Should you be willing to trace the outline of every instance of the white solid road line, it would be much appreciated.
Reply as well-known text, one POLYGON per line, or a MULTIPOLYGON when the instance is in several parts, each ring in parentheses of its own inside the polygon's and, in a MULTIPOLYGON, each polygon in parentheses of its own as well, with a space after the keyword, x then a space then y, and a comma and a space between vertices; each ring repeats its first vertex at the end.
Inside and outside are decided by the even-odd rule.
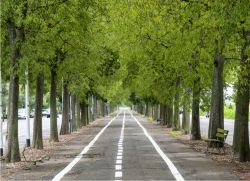
POLYGON ((174 176, 176 180, 181 181, 185 181, 181 174, 180 173, 177 169, 172 162, 161 149, 158 145, 149 134, 147 131, 138 120, 134 117, 132 113, 130 112, 131 115, 137 123, 141 128, 142 129, 144 133, 150 141, 158 153, 162 158, 165 162, 173 175, 174 176))
POLYGON ((77 157, 76 155, 76 158, 69 163, 66 167, 53 178, 52 181, 58 181, 62 179, 64 175, 68 173, 80 160, 82 158, 83 154, 86 154, 90 148, 91 148, 101 135, 106 129, 119 115, 119 112, 107 125, 103 128, 102 129, 94 138, 82 151, 77 157))

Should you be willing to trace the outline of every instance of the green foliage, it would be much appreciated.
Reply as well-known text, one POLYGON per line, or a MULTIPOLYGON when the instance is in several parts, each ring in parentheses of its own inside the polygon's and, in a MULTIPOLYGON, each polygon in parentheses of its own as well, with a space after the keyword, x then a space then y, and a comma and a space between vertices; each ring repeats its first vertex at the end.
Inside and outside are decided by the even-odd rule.
MULTIPOLYGON (((242 29, 249 29, 250 22, 249 13, 249 4, 247 0, 239 1, 235 0, 226 2, 205 0, 201 1, 190 0, 186 1, 179 0, 173 1, 154 1, 150 0, 130 1, 119 0, 115 2, 107 0, 89 0, 85 1, 77 0, 57 1, 51 0, 45 1, 24 0, 20 1, 3 1, 1 8, 1 55, 4 80, 8 80, 9 72, 9 51, 7 23, 10 19, 15 21, 17 27, 25 27, 25 40, 21 43, 21 59, 18 71, 22 85, 25 83, 24 71, 28 68, 32 95, 34 95, 35 83, 35 76, 42 71, 45 75, 45 92, 49 93, 50 79, 50 69, 55 69, 58 75, 58 94, 60 99, 61 85, 61 80, 68 81, 70 92, 84 99, 88 93, 95 94, 113 103, 120 103, 124 102, 131 103, 172 104, 173 98, 177 91, 180 95, 182 101, 187 89, 192 91, 194 80, 200 79, 201 84, 201 109, 206 112, 210 106, 210 92, 212 77, 214 51, 216 47, 226 58, 225 73, 225 83, 230 84, 237 82, 237 76, 239 72, 239 61, 228 61, 240 59, 240 49, 244 42, 241 35, 242 29), (178 77, 181 83, 177 88, 174 83, 178 77), (26 6, 27 10, 26 17, 22 17, 22 13, 26 6)), ((245 51, 250 54, 249 48, 245 51)))

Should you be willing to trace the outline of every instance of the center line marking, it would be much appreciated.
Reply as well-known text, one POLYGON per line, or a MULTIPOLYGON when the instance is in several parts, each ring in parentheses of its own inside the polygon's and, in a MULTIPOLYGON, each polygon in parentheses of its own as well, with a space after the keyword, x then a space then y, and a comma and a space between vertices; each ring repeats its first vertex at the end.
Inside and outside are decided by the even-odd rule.
POLYGON ((123 112, 124 114, 122 123, 122 127, 120 137, 118 144, 118 149, 117 153, 116 164, 115 168, 116 170, 120 170, 121 171, 116 171, 115 174, 115 178, 122 178, 122 159, 123 155, 122 157, 123 153, 122 155, 123 149, 123 141, 124 135, 125 119, 125 111, 123 112))
POLYGON ((122 160, 122 156, 117 156, 117 160, 122 160))
POLYGON ((122 168, 122 166, 120 165, 116 165, 115 169, 117 170, 121 170, 122 168))
POLYGON ((132 113, 130 112, 131 115, 137 123, 141 128, 146 136, 152 144, 158 153, 162 158, 165 162, 173 175, 174 176, 176 180, 181 181, 185 181, 181 174, 180 173, 172 162, 167 156, 161 149, 158 145, 149 134, 147 131, 138 120, 134 117, 132 113))
POLYGON ((122 172, 120 171, 116 171, 115 173, 115 177, 122 177, 122 172))
POLYGON ((86 154, 90 148, 91 148, 101 135, 107 128, 119 115, 119 112, 106 126, 102 128, 102 129, 87 146, 85 147, 84 148, 81 153, 72 160, 67 166, 52 179, 52 181, 58 181, 62 179, 64 175, 68 173, 80 160, 82 158, 83 154, 86 154))

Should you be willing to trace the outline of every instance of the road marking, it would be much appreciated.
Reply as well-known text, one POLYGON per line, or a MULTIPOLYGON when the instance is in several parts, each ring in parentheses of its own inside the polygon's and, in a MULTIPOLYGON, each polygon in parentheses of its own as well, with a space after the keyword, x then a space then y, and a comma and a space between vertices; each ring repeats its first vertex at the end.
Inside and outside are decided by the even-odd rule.
POLYGON ((115 169, 117 170, 121 170, 122 169, 122 165, 116 165, 115 169))
POLYGON ((117 156, 117 160, 122 160, 122 156, 117 156))
POLYGON ((118 176, 119 178, 122 177, 122 172, 120 171, 116 171, 115 174, 116 179, 118 176))
POLYGON ((181 174, 180 173, 177 169, 172 162, 161 149, 158 145, 149 134, 147 131, 138 120, 134 117, 132 113, 130 112, 131 115, 137 123, 141 128, 142 129, 144 133, 150 141, 158 153, 162 158, 165 162, 173 175, 174 176, 176 180, 181 181, 185 181, 181 174))
POLYGON ((122 164, 122 160, 116 160, 116 164, 122 164))
POLYGON ((120 137, 118 144, 118 149, 117 153, 116 164, 115 168, 116 170, 115 174, 115 178, 122 178, 122 161, 123 155, 122 157, 123 153, 122 155, 123 149, 123 139, 124 135, 125 121, 125 110, 124 113, 123 119, 121 132, 120 137), (120 171, 117 171, 118 170, 120 171))
POLYGON ((73 160, 60 172, 51 180, 53 181, 58 181, 62 179, 64 175, 68 173, 80 160, 82 158, 83 154, 86 154, 90 148, 91 148, 101 135, 112 122, 118 117, 120 113, 118 113, 107 125, 103 128, 102 129, 94 138, 89 144, 85 147, 84 148, 79 155, 74 158, 74 160, 73 160))

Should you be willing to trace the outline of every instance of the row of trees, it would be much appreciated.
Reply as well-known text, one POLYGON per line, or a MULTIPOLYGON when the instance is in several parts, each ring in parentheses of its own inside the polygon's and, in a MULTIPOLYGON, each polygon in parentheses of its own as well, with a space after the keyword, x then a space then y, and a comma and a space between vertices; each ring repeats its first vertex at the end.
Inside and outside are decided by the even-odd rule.
POLYGON ((104 43, 105 39, 99 32, 99 23, 106 12, 104 2, 74 0, 51 0, 47 1, 25 0, 1 1, 1 60, 3 81, 9 83, 8 96, 8 148, 6 156, 8 162, 13 162, 20 161, 20 157, 18 137, 18 109, 20 106, 18 103, 20 85, 24 85, 28 80, 30 87, 30 93, 35 95, 35 112, 33 138, 32 147, 39 149, 43 149, 42 130, 42 116, 43 100, 44 94, 49 92, 50 96, 50 141, 58 142, 57 119, 57 103, 59 99, 63 103, 62 110, 62 125, 60 130, 60 134, 69 134, 71 129, 69 129, 69 113, 72 113, 72 130, 74 131, 79 127, 87 125, 90 119, 95 119, 94 115, 90 114, 90 110, 95 113, 98 108, 100 114, 105 115, 107 104, 111 105, 121 101, 123 98, 115 93, 121 88, 121 81, 117 78, 121 73, 118 71, 120 67, 119 54, 111 49, 104 43), (90 107, 89 103, 95 105, 90 107))
POLYGON ((192 111, 191 135, 193 140, 197 140, 201 139, 200 128, 200 109, 203 104, 210 111, 210 116, 208 137, 212 139, 216 137, 217 128, 224 128, 224 88, 229 85, 234 85, 236 97, 236 110, 233 149, 235 154, 242 161, 250 160, 248 123, 249 117, 249 111, 250 61, 249 57, 250 51, 250 15, 249 11, 250 7, 250 3, 246 0, 217 1, 205 0, 199 1, 195 0, 151 1, 146 0, 134 1, 127 1, 119 0, 114 3, 110 3, 109 7, 109 18, 110 22, 107 22, 108 30, 112 30, 112 36, 109 40, 114 44, 114 47, 119 48, 123 63, 127 67, 126 71, 127 75, 123 82, 124 86, 128 88, 131 93, 131 101, 135 104, 138 111, 148 114, 149 106, 153 107, 154 112, 157 113, 157 107, 161 110, 158 118, 164 119, 164 123, 176 130, 180 130, 181 126, 179 117, 180 107, 183 108, 182 130, 188 131, 189 115, 192 111))
MULTIPOLYGON (((83 105, 88 103, 89 95, 97 95, 103 99, 115 104, 130 100, 137 108, 140 113, 144 108, 147 115, 150 105, 155 111, 160 108, 160 114, 154 116, 164 119, 165 124, 177 130, 181 129, 179 114, 181 106, 183 110, 183 129, 188 131, 189 115, 192 111, 192 124, 191 133, 194 140, 201 139, 199 113, 201 105, 206 105, 210 111, 209 138, 215 138, 216 128, 224 128, 224 115, 223 111, 224 99, 223 90, 229 83, 236 86, 236 111, 234 141, 233 145, 235 154, 243 161, 249 160, 249 132, 248 127, 249 105, 249 89, 250 63, 249 59, 250 17, 249 11, 250 7, 248 0, 215 1, 205 0, 200 1, 196 0, 148 0, 130 1, 118 0, 114 1, 106 0, 48 0, 43 2, 31 0, 3 1, 1 8, 1 55, 4 80, 9 80, 9 107, 8 111, 9 138, 8 161, 19 161, 19 156, 17 134, 17 114, 19 85, 25 82, 24 70, 28 70, 31 89, 36 90, 36 115, 40 114, 43 92, 50 92, 51 125, 52 129, 51 136, 51 141, 57 141, 55 128, 56 122, 56 97, 60 97, 60 90, 63 89, 63 125, 65 125, 68 108, 68 95, 72 94, 72 102, 83 105), (63 80, 62 86, 58 83, 63 80)), ((60 133, 65 133, 69 129, 62 129, 60 133)))

